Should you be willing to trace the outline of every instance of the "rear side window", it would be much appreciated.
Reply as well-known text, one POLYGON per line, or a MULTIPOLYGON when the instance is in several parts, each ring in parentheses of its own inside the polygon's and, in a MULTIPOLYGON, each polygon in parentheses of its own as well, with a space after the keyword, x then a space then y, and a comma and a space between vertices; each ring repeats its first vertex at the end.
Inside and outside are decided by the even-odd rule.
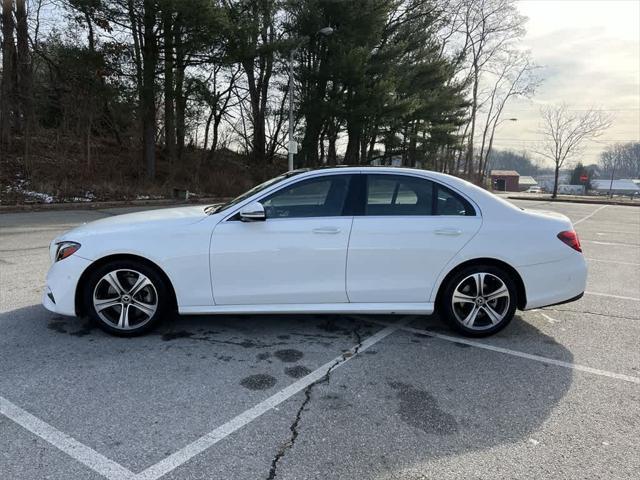
POLYGON ((350 175, 341 175, 323 176, 298 182, 290 186, 283 188, 260 201, 264 207, 268 218, 288 218, 321 217, 339 216, 343 214, 349 185, 350 175))
POLYGON ((368 175, 365 215, 375 216, 380 215, 432 215, 433 183, 428 180, 410 176, 392 175, 368 175))
POLYGON ((462 197, 448 188, 426 179, 411 176, 399 175, 389 175, 383 174, 375 175, 369 174, 367 178, 367 183, 365 209, 365 215, 374 216, 406 216, 417 215, 421 216, 444 215, 472 216, 476 213, 470 203, 462 197))
POLYGON ((441 185, 437 185, 436 194, 435 211, 434 215, 448 215, 471 216, 475 215, 475 211, 468 201, 449 189, 441 185))

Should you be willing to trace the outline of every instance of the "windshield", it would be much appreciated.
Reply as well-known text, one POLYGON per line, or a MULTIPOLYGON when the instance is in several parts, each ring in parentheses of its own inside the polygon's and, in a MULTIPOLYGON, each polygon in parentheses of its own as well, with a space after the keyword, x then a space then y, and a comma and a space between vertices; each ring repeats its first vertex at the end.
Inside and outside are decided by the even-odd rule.
POLYGON ((308 171, 307 169, 300 169, 287 172, 264 182, 256 186, 237 197, 226 203, 211 205, 205 208, 205 213, 210 214, 217 213, 225 210, 239 203, 253 195, 281 181, 303 172, 308 171))

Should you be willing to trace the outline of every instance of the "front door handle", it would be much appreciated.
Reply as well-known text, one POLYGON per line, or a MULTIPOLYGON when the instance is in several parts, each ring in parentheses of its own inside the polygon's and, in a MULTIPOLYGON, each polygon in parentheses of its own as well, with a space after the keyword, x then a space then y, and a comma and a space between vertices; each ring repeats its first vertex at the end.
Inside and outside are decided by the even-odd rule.
POLYGON ((449 236, 458 236, 462 234, 462 231, 459 229, 449 228, 446 228, 442 229, 435 230, 435 235, 449 236))
POLYGON ((318 234, 336 234, 340 232, 340 228, 334 227, 319 227, 312 229, 313 233, 318 234))

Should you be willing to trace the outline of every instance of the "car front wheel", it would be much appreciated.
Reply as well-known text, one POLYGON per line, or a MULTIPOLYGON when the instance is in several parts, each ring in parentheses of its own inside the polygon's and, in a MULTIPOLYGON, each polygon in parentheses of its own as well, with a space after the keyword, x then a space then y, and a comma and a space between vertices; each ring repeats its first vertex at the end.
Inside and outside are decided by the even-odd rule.
POLYGON ((465 335, 477 337, 491 335, 505 328, 512 319, 514 315, 517 303, 517 292, 515 282, 509 274, 498 267, 477 265, 465 268, 452 277, 446 284, 440 307, 445 314, 445 318, 456 330, 465 335))
POLYGON ((165 281, 154 269, 142 263, 131 261, 116 261, 104 265, 92 272, 84 292, 84 300, 85 310, 94 322, 102 329, 110 333, 121 336, 134 336, 145 332, 152 328, 167 311, 169 304, 169 292, 165 281))

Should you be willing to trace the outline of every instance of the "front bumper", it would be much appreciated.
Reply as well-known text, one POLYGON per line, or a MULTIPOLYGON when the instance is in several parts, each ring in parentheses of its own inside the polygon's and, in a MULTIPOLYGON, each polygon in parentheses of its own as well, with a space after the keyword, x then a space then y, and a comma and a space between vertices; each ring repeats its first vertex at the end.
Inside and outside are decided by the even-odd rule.
POLYGON ((61 315, 76 316, 75 300, 75 296, 79 280, 82 274, 92 262, 76 255, 71 256, 58 262, 52 264, 47 274, 45 287, 43 292, 42 301, 43 306, 50 311, 61 315))
POLYGON ((527 300, 525 310, 547 306, 578 300, 583 294, 586 289, 587 273, 587 266, 584 257, 576 252, 559 261, 522 267, 517 268, 525 285, 527 300))

